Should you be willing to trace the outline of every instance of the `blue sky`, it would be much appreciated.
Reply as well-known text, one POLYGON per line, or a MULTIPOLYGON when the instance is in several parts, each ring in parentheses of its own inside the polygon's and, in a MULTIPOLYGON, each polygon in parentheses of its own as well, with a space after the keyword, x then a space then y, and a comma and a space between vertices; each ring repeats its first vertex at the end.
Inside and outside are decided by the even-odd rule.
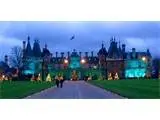
POLYGON ((160 56, 160 22, 88 22, 35 22, 28 22, 22 21, 24 22, 0 22, 0 59, 6 54, 10 53, 12 47, 18 45, 22 46, 22 41, 27 39, 28 34, 31 38, 31 43, 35 39, 39 39, 42 48, 46 42, 50 50, 53 54, 57 51, 64 52, 75 50, 84 52, 86 51, 90 52, 91 51, 97 52, 100 49, 102 41, 104 41, 105 46, 108 50, 110 38, 114 35, 117 39, 117 41, 121 41, 121 43, 125 43, 127 47, 127 51, 130 51, 134 46, 137 51, 146 51, 147 48, 149 48, 153 56, 160 56), (75 39, 71 41, 70 38, 73 35, 75 35, 75 39))

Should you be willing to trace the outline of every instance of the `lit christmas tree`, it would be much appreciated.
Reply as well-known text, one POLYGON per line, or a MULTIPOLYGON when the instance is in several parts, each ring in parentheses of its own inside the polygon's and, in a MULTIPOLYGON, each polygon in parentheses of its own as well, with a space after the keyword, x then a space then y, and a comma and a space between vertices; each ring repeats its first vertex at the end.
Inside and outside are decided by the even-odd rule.
POLYGON ((110 72, 108 75, 108 80, 112 80, 112 76, 110 72))
POLYGON ((48 82, 51 82, 51 77, 49 73, 46 78, 47 83, 48 82))
POLYGON ((41 81, 41 76, 39 72, 38 76, 37 81, 41 81))
POLYGON ((115 80, 119 80, 119 77, 117 72, 115 75, 115 80))

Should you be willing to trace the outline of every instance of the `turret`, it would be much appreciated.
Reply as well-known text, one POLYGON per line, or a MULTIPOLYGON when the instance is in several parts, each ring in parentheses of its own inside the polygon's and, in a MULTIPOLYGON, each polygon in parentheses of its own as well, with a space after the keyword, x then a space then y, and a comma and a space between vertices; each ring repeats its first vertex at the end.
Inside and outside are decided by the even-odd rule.
POLYGON ((23 50, 27 49, 26 48, 26 41, 23 41, 23 50))
POLYGON ((132 58, 135 59, 136 57, 136 49, 134 48, 132 48, 132 58))
POLYGON ((151 57, 151 54, 148 48, 147 51, 147 56, 150 57, 151 57))

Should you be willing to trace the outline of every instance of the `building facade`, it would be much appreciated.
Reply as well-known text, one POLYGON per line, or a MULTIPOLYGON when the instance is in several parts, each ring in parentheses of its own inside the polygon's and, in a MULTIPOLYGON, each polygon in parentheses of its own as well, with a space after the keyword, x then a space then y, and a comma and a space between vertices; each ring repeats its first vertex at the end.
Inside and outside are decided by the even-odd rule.
POLYGON ((48 49, 46 44, 42 51, 38 40, 35 40, 32 49, 30 42, 30 38, 29 36, 27 41, 28 41, 26 46, 26 41, 23 41, 23 59, 24 69, 23 73, 26 75, 33 74, 38 75, 36 74, 41 74, 43 79, 45 78, 47 74, 51 74, 52 78, 58 74, 62 75, 66 78, 64 79, 73 80, 95 79, 117 79, 146 77, 150 77, 151 75, 151 71, 152 63, 151 65, 152 57, 148 49, 146 52, 136 52, 136 48, 133 48, 131 52, 127 52, 126 50, 126 46, 127 45, 118 43, 114 37, 110 39, 110 45, 107 51, 103 43, 100 49, 97 54, 98 55, 94 55, 93 51, 89 52, 79 52, 74 49, 72 52, 69 51, 65 53, 63 52, 55 52, 55 54, 51 54, 51 53, 48 49))

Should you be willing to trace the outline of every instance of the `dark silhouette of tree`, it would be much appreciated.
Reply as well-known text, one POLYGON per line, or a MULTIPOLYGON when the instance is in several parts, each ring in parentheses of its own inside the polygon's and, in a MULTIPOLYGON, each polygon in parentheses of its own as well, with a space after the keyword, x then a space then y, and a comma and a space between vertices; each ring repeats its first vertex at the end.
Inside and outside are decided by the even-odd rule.
POLYGON ((22 59, 23 61, 23 51, 21 47, 20 46, 17 46, 13 47, 11 51, 10 62, 13 67, 17 67, 18 69, 22 68, 23 64, 22 59))

